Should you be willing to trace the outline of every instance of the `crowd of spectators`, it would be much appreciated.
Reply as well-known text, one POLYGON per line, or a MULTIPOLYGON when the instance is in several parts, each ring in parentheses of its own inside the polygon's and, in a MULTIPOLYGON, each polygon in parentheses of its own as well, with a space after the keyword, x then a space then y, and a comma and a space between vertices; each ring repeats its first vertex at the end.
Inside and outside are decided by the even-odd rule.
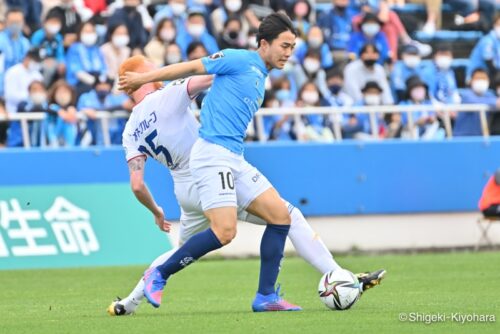
MULTIPOLYGON (((453 67, 454 53, 451 45, 443 43, 432 48, 413 39, 415 31, 407 31, 395 9, 406 4, 404 0, 334 0, 321 10, 312 2, 305 0, 33 0, 0 0, 0 147, 23 146, 20 122, 4 120, 15 113, 44 112, 48 115, 42 122, 29 122, 30 143, 35 146, 103 145, 103 135, 96 111, 132 110, 133 102, 117 88, 117 71, 120 63, 131 55, 143 54, 159 67, 206 56, 226 48, 243 48, 253 50, 257 48, 256 33, 260 20, 273 11, 284 10, 291 17, 299 34, 294 54, 283 70, 270 71, 264 104, 266 108, 332 106, 435 105, 437 112, 415 111, 412 116, 417 128, 409 129, 407 113, 380 113, 373 123, 366 114, 348 114, 341 116, 308 115, 301 117, 282 115, 264 117, 264 132, 268 140, 335 141, 334 123, 340 122, 343 137, 365 139, 407 137, 435 139, 445 137, 443 120, 438 106, 445 104, 485 103, 493 109, 500 107, 500 16, 495 16, 495 0, 464 1, 460 0, 407 0, 406 3, 426 3, 428 20, 421 22, 419 29, 431 35, 441 28, 440 6, 445 3, 457 9, 455 23, 465 28, 483 31, 483 36, 471 51, 466 71, 466 87, 459 88, 453 67)), ((481 135, 481 128, 478 113, 451 113, 454 136, 481 135)), ((109 126, 111 144, 120 144, 125 119, 111 120, 109 126)), ((498 117, 493 112, 490 116, 493 134, 500 134, 498 117)), ((195 103, 200 106, 204 94, 195 103)))

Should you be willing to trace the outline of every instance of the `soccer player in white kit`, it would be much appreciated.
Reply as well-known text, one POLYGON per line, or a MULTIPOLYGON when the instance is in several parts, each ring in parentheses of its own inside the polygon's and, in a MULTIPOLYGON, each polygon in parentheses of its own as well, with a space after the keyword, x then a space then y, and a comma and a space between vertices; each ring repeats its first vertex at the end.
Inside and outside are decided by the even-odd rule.
MULTIPOLYGON (((197 139, 199 124, 189 109, 192 100, 197 94, 210 86, 212 82, 211 76, 199 76, 175 81, 160 89, 160 83, 149 83, 134 92, 131 97, 137 102, 123 132, 123 142, 130 171, 131 186, 138 199, 154 214, 156 222, 162 230, 168 231, 170 226, 164 219, 163 211, 156 203, 144 184, 143 178, 145 161, 148 156, 157 160, 169 169, 174 181, 174 191, 181 208, 181 222, 180 243, 182 244, 193 235, 208 228, 209 220, 204 216, 197 188, 188 167, 191 148, 197 139)), ((326 247, 313 231, 299 210, 286 202, 292 221, 289 236, 298 253, 322 274, 340 268, 326 247)), ((262 225, 266 224, 263 220, 246 212, 245 209, 252 200, 255 193, 271 187, 269 183, 256 169, 248 164, 248 172, 235 181, 237 190, 238 204, 238 216, 240 220, 262 225)), ((127 299, 114 301, 107 310, 112 315, 125 315, 133 313, 143 298, 144 283, 142 278, 127 299)), ((121 65, 121 71, 128 70, 143 72, 151 70, 155 67, 142 56, 134 56, 121 65)), ((379 271, 361 275, 360 280, 365 290, 379 283, 386 271, 379 271)), ((150 266, 154 267, 165 262, 176 250, 174 249, 158 257, 150 266)))

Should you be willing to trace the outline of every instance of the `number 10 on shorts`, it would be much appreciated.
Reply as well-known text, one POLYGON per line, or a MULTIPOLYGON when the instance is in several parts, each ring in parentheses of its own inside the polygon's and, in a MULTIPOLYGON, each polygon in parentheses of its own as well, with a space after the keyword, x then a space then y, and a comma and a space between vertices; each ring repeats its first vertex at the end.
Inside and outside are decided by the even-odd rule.
POLYGON ((221 179, 222 189, 225 190, 226 188, 226 184, 229 189, 234 190, 234 180, 233 175, 230 171, 225 173, 224 172, 220 172, 217 174, 219 174, 221 179))

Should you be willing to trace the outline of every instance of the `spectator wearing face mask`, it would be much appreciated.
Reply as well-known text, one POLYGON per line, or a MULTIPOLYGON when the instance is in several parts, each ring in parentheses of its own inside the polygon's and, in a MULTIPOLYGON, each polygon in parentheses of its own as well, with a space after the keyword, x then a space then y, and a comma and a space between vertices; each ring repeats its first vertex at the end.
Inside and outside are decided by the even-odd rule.
POLYGON ((30 42, 22 33, 24 25, 24 15, 22 10, 18 8, 12 8, 7 11, 5 25, 6 25, 4 30, 0 32, 0 96, 3 96, 5 87, 4 86, 4 76, 7 70, 17 64, 21 63, 30 48, 30 42))
POLYGON ((8 69, 5 74, 5 79, 9 84, 5 86, 5 96, 6 108, 9 113, 13 113, 17 112, 17 108, 20 103, 28 99, 28 88, 31 82, 35 81, 42 81, 43 78, 40 72, 40 49, 30 49, 22 62, 8 69))
POLYGON ((64 75, 65 69, 65 55, 63 37, 60 33, 62 26, 61 20, 59 16, 54 13, 46 16, 43 27, 34 33, 31 38, 31 43, 33 47, 40 48, 42 61, 42 71, 44 78, 44 82, 46 87, 50 86, 56 77, 64 75))
POLYGON ((106 66, 103 55, 99 47, 96 43, 98 38, 94 24, 90 22, 85 22, 81 27, 79 33, 79 41, 71 46, 68 50, 66 57, 67 70, 66 75, 66 81, 76 89, 77 98, 82 94, 91 90, 96 81, 96 78, 107 74, 106 66))
POLYGON ((220 36, 218 40, 218 44, 221 49, 231 48, 236 49, 241 49, 246 47, 247 42, 241 33, 242 25, 240 20, 236 17, 232 17, 227 20, 224 26, 224 30, 220 36))
MULTIPOLYGON (((17 105, 17 113, 40 112, 47 113, 47 117, 50 117, 49 107, 47 101, 47 96, 46 89, 42 81, 34 80, 28 86, 28 97, 17 105)), ((10 129, 8 147, 19 147, 23 146, 23 139, 19 122, 13 122, 10 129)), ((28 123, 31 146, 40 146, 42 133, 41 130, 41 122, 35 121, 28 123)))
POLYGON ((360 31, 353 32, 349 41, 348 47, 348 51, 350 54, 351 59, 355 59, 359 57, 360 51, 366 43, 374 44, 379 51, 380 56, 378 60, 378 64, 391 63, 392 61, 392 56, 385 33, 381 29, 383 23, 379 20, 377 16, 371 13, 366 13, 363 18, 360 25, 360 31))
MULTIPOLYGON (((342 136, 346 139, 373 139, 372 131, 371 128, 370 115, 366 113, 349 114, 344 114, 342 121, 342 136)), ((361 99, 355 102, 355 106, 378 106, 382 105, 382 88, 374 81, 369 81, 361 88, 362 95, 361 99)), ((382 115, 377 113, 375 116, 375 124, 377 128, 377 133, 380 133, 383 126, 382 115)))
POLYGON ((168 18, 164 18, 159 21, 156 28, 155 34, 145 47, 144 51, 146 56, 157 66, 160 67, 165 65, 165 61, 168 55, 167 48, 170 45, 175 43, 177 32, 174 22, 168 18))
POLYGON ((319 16, 318 21, 318 25, 322 30, 325 37, 325 41, 329 46, 332 51, 332 54, 335 61, 342 61, 348 59, 348 45, 352 31, 351 20, 359 12, 349 6, 349 0, 332 0, 332 9, 329 11, 319 16))
POLYGON ((169 45, 166 48, 166 53, 165 62, 164 60, 165 65, 175 64, 181 62, 182 60, 181 50, 177 44, 174 43, 169 45))
POLYGON ((121 24, 125 24, 129 33, 129 41, 128 46, 132 49, 140 48, 141 50, 147 44, 149 34, 144 26, 141 14, 138 10, 138 6, 140 5, 140 0, 125 0, 123 7, 116 10, 108 20, 108 26, 111 27, 117 26, 121 24))
POLYGON ((311 81, 316 85, 323 96, 329 96, 330 94, 328 88, 326 84, 326 75, 325 71, 321 68, 321 64, 320 55, 317 51, 310 49, 306 54, 304 60, 302 64, 298 63, 293 67, 293 79, 296 87, 302 87, 306 82, 311 81))
POLYGON ((325 97, 327 101, 330 106, 334 106, 343 107, 352 106, 354 102, 350 96, 345 93, 344 88, 344 80, 343 73, 339 69, 335 68, 331 68, 326 72, 327 78, 327 83, 330 94, 328 97, 325 97))
POLYGON ((493 79, 500 68, 500 15, 497 15, 494 21, 493 29, 486 35, 481 38, 472 51, 469 58, 466 77, 468 82, 470 80, 473 70, 477 68, 483 68, 488 70, 489 77, 493 79))
POLYGON ((62 146, 70 147, 75 146, 77 135, 77 124, 78 120, 74 90, 63 80, 59 80, 53 84, 49 93, 49 108, 57 114, 57 118, 53 117, 53 122, 47 124, 48 144, 53 147, 62 146))
POLYGON ((199 42, 203 44, 210 55, 219 51, 219 48, 215 39, 206 29, 206 25, 203 13, 195 10, 190 11, 186 25, 186 33, 178 35, 176 41, 180 48, 183 53, 183 57, 187 57, 187 48, 190 43, 195 42, 199 42))
POLYGON ((130 39, 128 30, 126 24, 121 24, 109 28, 107 42, 100 47, 101 52, 103 56, 107 71, 107 77, 114 81, 117 77, 120 64, 130 57, 131 53, 131 50, 128 46, 130 39))
POLYGON ((28 35, 31 35, 32 32, 40 28, 41 22, 40 20, 42 15, 42 4, 40 0, 6 0, 7 4, 8 4, 9 8, 18 8, 22 10, 24 18, 25 18, 27 25, 25 26, 23 31, 28 35))
POLYGON ((223 0, 222 5, 213 10, 210 16, 210 20, 212 27, 212 31, 214 36, 218 36, 223 33, 224 28, 225 24, 230 17, 236 17, 240 19, 242 28, 241 29, 241 35, 247 35, 250 29, 250 23, 249 23, 246 15, 248 11, 248 0, 223 0))
MULTIPOLYGON (((334 140, 333 134, 329 126, 328 118, 321 114, 309 114, 300 116, 300 123, 295 122, 294 126, 294 130, 298 139, 304 141, 323 141, 330 142, 334 140)), ((299 91, 296 106, 300 108, 320 107, 322 104, 320 92, 314 83, 309 81, 304 84, 299 91)))
POLYGON ((317 26, 312 26, 310 29, 305 43, 301 44, 294 52, 295 57, 299 62, 303 63, 305 57, 308 51, 312 50, 320 54, 321 60, 321 67, 325 70, 333 66, 334 63, 328 46, 324 41, 323 36, 321 29, 317 26))
POLYGON ((422 71, 422 78, 427 84, 429 88, 429 93, 432 99, 441 103, 450 104, 456 104, 460 103, 460 96, 458 90, 455 73, 451 67, 453 60, 453 56, 451 46, 444 44, 437 48, 433 58, 433 62, 422 71))
POLYGON ((165 18, 171 19, 174 23, 177 30, 177 36, 186 34, 186 25, 188 16, 187 11, 186 0, 168 0, 166 5, 155 14, 154 19, 155 26, 158 27, 158 23, 165 18))
POLYGON ((344 70, 344 76, 345 80, 344 85, 346 93, 355 101, 358 101, 362 99, 362 89, 368 81, 373 81, 378 83, 382 90, 382 104, 389 105, 394 103, 389 85, 384 68, 378 62, 380 54, 375 45, 369 43, 364 45, 360 52, 360 58, 348 64, 344 70))
MULTIPOLYGON (((103 145, 103 135, 97 119, 97 111, 131 110, 131 103, 128 97, 123 93, 112 93, 112 88, 113 82, 105 77, 101 77, 96 82, 92 90, 84 94, 78 99, 77 106, 78 112, 82 112, 87 118, 87 130, 80 134, 80 139, 84 141, 85 132, 90 133, 91 136, 90 145, 103 145)), ((121 144, 121 136, 126 121, 122 119, 113 119, 109 121, 109 128, 111 143, 117 145, 121 144)))
POLYGON ((67 48, 78 40, 78 32, 80 27, 82 23, 82 19, 77 9, 74 5, 73 0, 61 0, 60 4, 50 9, 46 16, 52 16, 54 15, 59 17, 62 25, 60 33, 64 38, 64 46, 67 48))
MULTIPOLYGON (((489 90, 490 81, 488 75, 487 70, 480 68, 473 70, 471 77, 470 87, 462 92, 461 96, 462 100, 462 104, 486 104, 490 106, 490 108, 496 108, 500 107, 500 101, 493 92, 489 90)), ((456 118, 453 130, 453 136, 482 136, 482 131, 479 113, 477 112, 459 112, 456 118)))
POLYGON ((419 42, 411 39, 399 17, 389 6, 385 0, 359 0, 358 2, 361 8, 362 13, 353 18, 352 24, 355 29, 360 26, 360 23, 366 13, 371 13, 377 16, 381 23, 381 30, 386 36, 393 62, 398 59, 398 50, 401 42, 404 45, 411 44, 415 46, 419 49, 419 53, 424 57, 428 56, 432 52, 432 48, 428 45, 419 43, 419 42))
POLYGON ((421 57, 418 49, 416 46, 409 44, 411 45, 406 45, 402 51, 402 55, 401 60, 398 60, 394 65, 390 76, 391 80, 391 85, 397 99, 397 101, 402 101, 405 97, 406 92, 407 88, 406 86, 406 82, 410 77, 415 76, 419 76, 422 72, 424 70, 424 66, 421 62, 421 57))
MULTIPOLYGON (((428 139, 442 139, 446 136, 444 130, 439 128, 439 124, 436 112, 432 111, 415 111, 411 113, 414 124, 414 129, 408 129, 409 132, 413 134, 409 137, 428 139)), ((400 105, 410 105, 415 106, 424 105, 433 105, 429 97, 427 85, 417 76, 413 76, 407 80, 407 95, 405 100, 400 103, 400 105)), ((408 128, 408 113, 402 113, 402 124, 408 128)))

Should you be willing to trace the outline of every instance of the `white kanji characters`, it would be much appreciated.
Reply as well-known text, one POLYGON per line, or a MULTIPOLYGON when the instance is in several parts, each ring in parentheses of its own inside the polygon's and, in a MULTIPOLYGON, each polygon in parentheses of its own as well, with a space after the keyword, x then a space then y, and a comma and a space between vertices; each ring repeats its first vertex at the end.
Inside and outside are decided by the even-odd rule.
MULTIPOLYGON (((34 210, 22 210, 18 200, 16 199, 10 199, 10 209, 7 201, 0 201, 0 226, 7 231, 7 236, 11 239, 21 239, 25 241, 26 245, 17 245, 12 247, 11 251, 14 256, 32 256, 55 255, 57 254, 57 248, 52 245, 38 245, 36 239, 47 238, 47 231, 43 228, 30 228, 29 221, 39 221, 41 217, 40 211, 34 210)), ((2 238, 0 245, 0 256, 8 256, 8 250, 2 238)))
POLYGON ((52 206, 44 214, 45 219, 50 222, 60 248, 63 253, 76 253, 80 252, 84 255, 88 255, 99 250, 99 244, 94 232, 90 223, 90 213, 78 207, 59 195, 55 200, 52 206))

